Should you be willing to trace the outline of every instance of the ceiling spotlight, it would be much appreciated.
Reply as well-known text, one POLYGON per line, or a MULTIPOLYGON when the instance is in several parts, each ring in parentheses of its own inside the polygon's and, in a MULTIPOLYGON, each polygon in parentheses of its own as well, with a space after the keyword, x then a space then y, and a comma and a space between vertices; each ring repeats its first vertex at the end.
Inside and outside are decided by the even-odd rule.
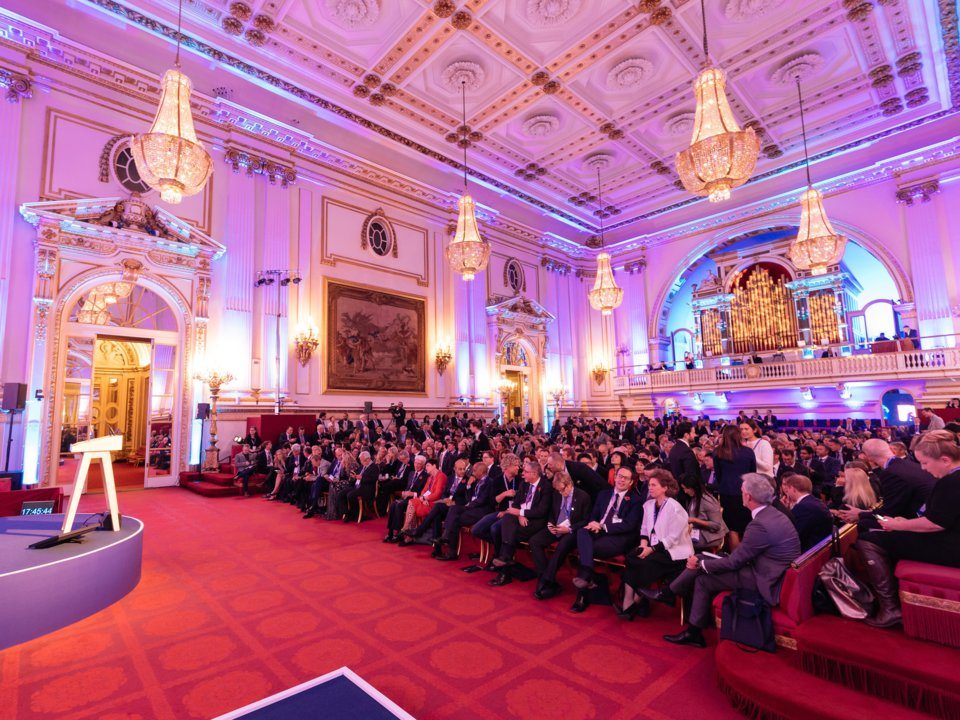
POLYGON ((296 285, 298 285, 302 282, 302 278, 298 275, 297 275, 292 278, 292 282, 296 285))
POLYGON ((288 277, 284 277, 280 282, 281 286, 285 287, 289 285, 291 281, 292 280, 288 277))

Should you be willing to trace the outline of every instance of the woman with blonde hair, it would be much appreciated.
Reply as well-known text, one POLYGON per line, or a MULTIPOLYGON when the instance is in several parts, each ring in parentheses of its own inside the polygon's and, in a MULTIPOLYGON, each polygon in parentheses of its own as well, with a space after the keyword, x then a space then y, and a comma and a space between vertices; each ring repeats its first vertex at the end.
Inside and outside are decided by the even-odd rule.
POLYGON ((870 481, 869 475, 862 469, 854 467, 847 467, 843 472, 843 502, 851 509, 870 511, 874 510, 879 504, 878 498, 870 481))
POLYGON ((349 452, 338 447, 335 452, 336 459, 339 463, 339 471, 336 477, 332 476, 328 477, 329 486, 325 519, 330 520, 338 520, 337 512, 338 502, 341 495, 349 491, 353 483, 351 476, 357 465, 355 457, 349 452))

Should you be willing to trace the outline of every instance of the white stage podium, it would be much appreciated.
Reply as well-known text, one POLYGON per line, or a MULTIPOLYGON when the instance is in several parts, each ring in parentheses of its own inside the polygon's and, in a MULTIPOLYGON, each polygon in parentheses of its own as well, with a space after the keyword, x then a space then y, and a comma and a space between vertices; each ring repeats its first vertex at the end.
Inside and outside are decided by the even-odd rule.
POLYGON ((67 512, 61 530, 61 535, 71 531, 82 493, 85 489, 91 461, 98 458, 101 462, 103 473, 104 489, 112 522, 113 531, 120 531, 120 522, 111 452, 122 450, 123 435, 111 435, 71 444, 70 452, 83 454, 77 473, 67 512))

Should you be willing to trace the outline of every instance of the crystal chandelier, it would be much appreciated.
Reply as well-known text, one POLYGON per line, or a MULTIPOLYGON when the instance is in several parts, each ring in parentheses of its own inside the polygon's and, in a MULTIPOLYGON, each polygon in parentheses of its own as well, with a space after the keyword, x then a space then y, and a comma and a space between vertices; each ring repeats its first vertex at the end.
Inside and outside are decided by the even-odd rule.
MULTIPOLYGON (((489 243, 480 235, 475 215, 475 203, 467 191, 467 150, 468 142, 463 142, 464 162, 463 160, 464 191, 458 203, 459 211, 455 235, 453 239, 446 249, 446 257, 453 271, 461 274, 465 281, 472 280, 477 272, 481 272, 486 269, 491 251, 489 243)), ((463 120, 463 127, 466 127, 465 98, 466 89, 465 81, 461 81, 463 120)))
POLYGON ((801 126, 805 159, 807 186, 801 197, 801 215, 799 232, 792 244, 788 254, 791 260, 798 269, 809 270, 812 275, 824 275, 830 266, 838 265, 843 256, 847 241, 845 237, 836 233, 830 223, 823 206, 822 194, 813 187, 810 174, 800 78, 796 78, 800 112, 801 126))
POLYGON ((624 291, 617 286, 612 270, 610 254, 602 250, 604 241, 603 228, 603 206, 600 179, 600 171, 599 166, 597 170, 598 184, 598 199, 600 210, 600 241, 601 251, 597 257, 597 273, 594 288, 587 293, 591 305, 595 310, 599 310, 602 315, 609 315, 622 303, 624 291))
POLYGON ((696 104, 694 127, 690 146, 676 155, 675 161, 678 174, 685 188, 694 195, 708 196, 711 203, 729 199, 731 189, 745 183, 754 170, 760 149, 760 143, 753 129, 741 130, 735 120, 725 94, 725 75, 719 68, 711 66, 709 62, 705 11, 701 0, 701 8, 703 19, 703 46, 707 67, 699 75, 694 85, 696 104))
POLYGON ((130 144, 133 158, 142 179, 152 188, 159 191, 162 200, 174 204, 181 202, 183 196, 196 194, 202 190, 212 171, 212 159, 197 139, 190 107, 191 81, 180 70, 180 31, 182 15, 182 0, 178 15, 176 67, 163 75, 161 97, 157 113, 149 132, 131 137, 130 144))

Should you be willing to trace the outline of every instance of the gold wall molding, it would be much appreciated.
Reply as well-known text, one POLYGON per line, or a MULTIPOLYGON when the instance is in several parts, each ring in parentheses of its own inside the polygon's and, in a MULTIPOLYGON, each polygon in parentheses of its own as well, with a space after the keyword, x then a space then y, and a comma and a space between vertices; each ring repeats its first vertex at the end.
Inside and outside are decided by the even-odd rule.
POLYGON ((321 243, 319 263, 335 267, 339 264, 343 264, 376 271, 383 274, 414 279, 420 287, 430 287, 429 262, 430 252, 429 233, 427 229, 397 220, 390 220, 393 225, 406 228, 422 236, 422 254, 423 260, 422 271, 411 271, 396 268, 386 264, 369 261, 337 253, 331 246, 329 240, 331 232, 330 223, 330 208, 335 207, 343 208, 364 218, 370 213, 358 206, 324 196, 321 200, 321 216, 320 239, 321 243))

